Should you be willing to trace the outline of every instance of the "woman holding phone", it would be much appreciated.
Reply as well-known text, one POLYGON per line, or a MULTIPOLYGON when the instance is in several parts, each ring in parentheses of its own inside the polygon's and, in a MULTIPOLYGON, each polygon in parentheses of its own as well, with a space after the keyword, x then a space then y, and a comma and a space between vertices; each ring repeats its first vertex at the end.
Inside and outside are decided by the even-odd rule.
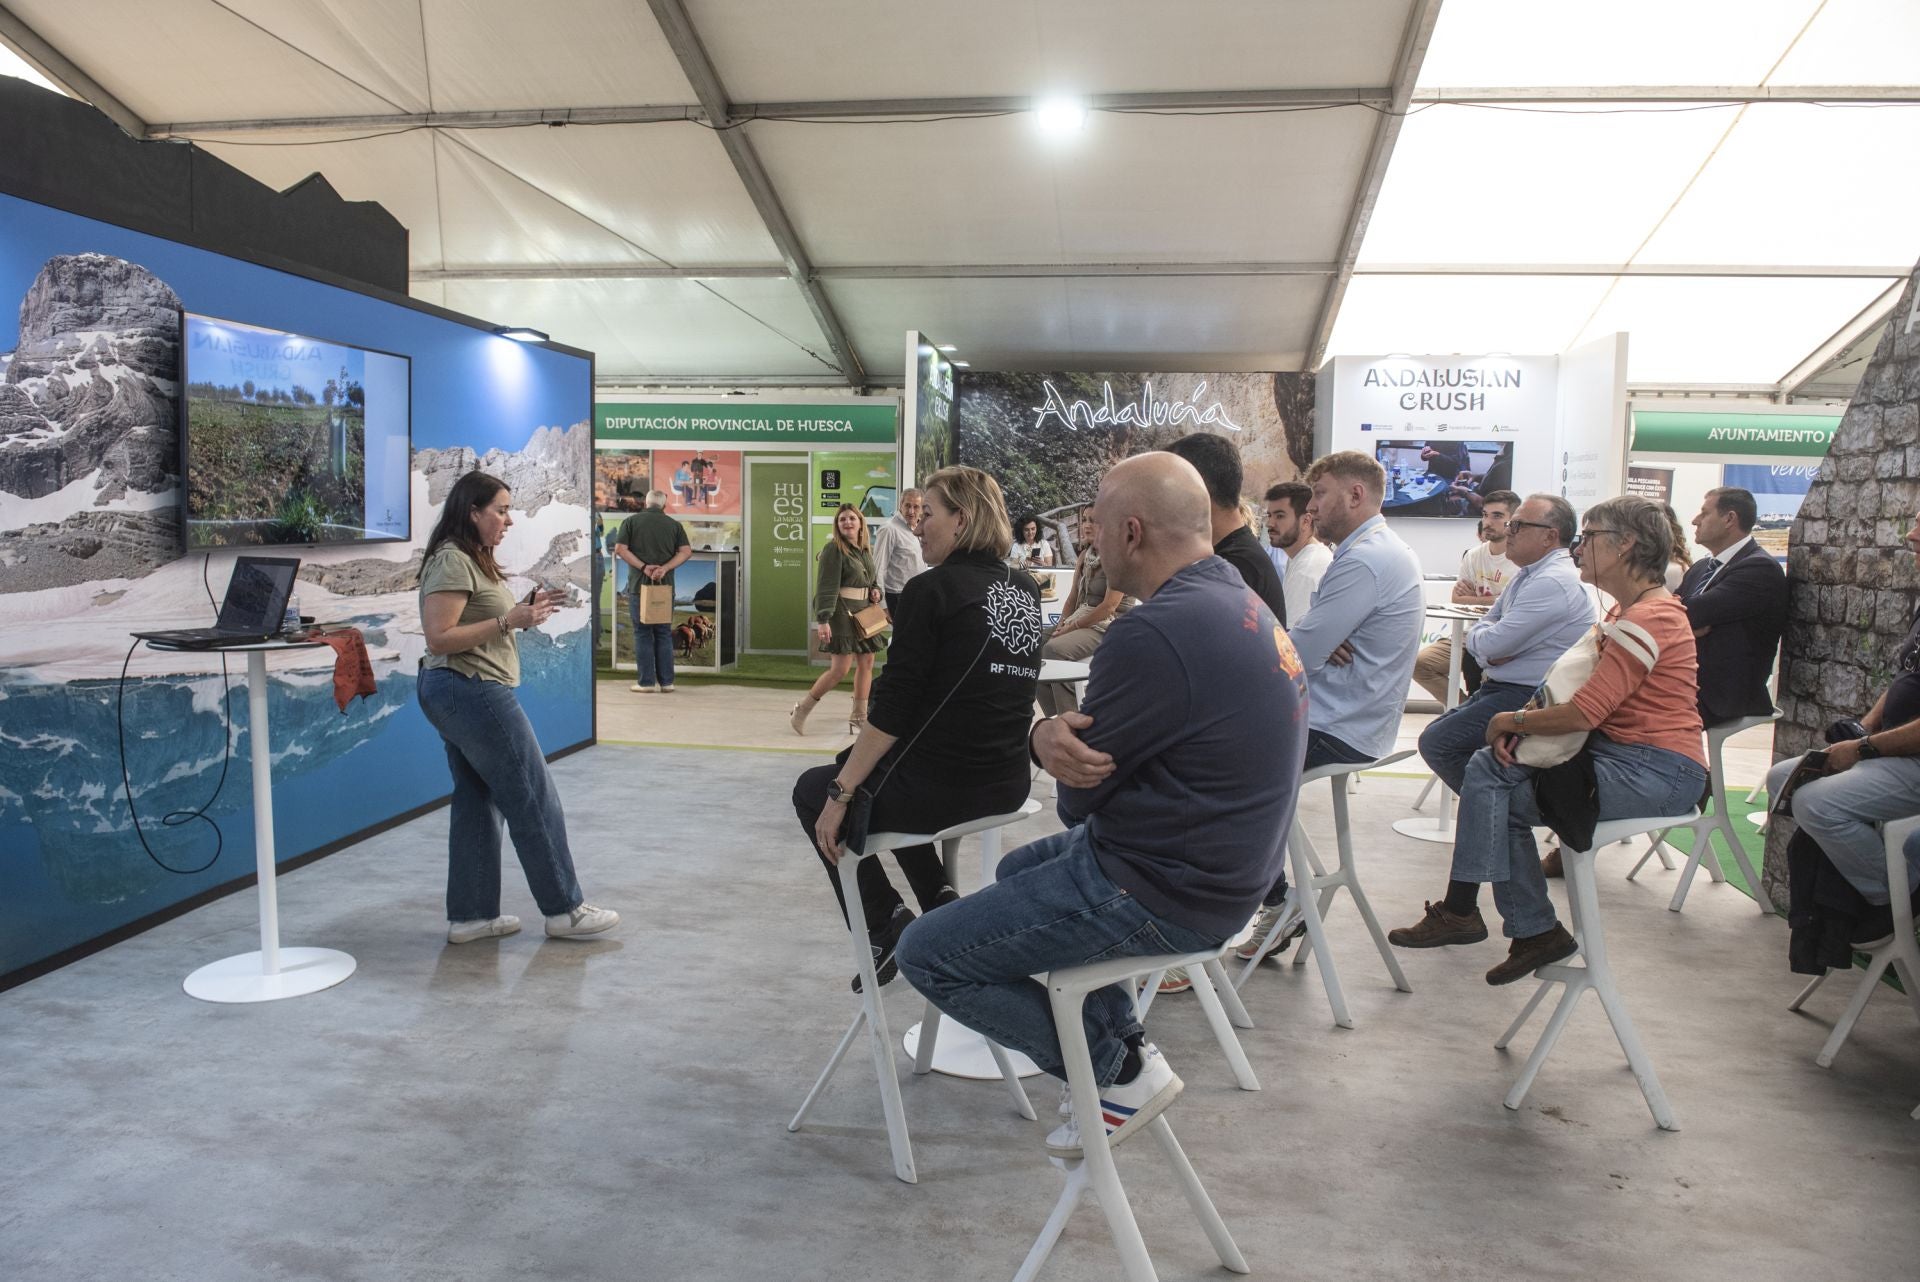
POLYGON ((426 547, 420 586, 420 612, 427 648, 417 683, 421 709, 444 741, 453 783, 449 840, 447 907, 449 942, 457 944, 518 932, 519 918, 499 913, 501 822, 504 818, 549 937, 565 938, 595 935, 619 923, 618 913, 585 903, 574 871, 561 804, 534 732, 514 693, 521 675, 515 633, 542 624, 558 607, 565 593, 537 589, 516 603, 494 554, 512 524, 510 490, 499 479, 476 470, 461 477, 451 489, 426 547))

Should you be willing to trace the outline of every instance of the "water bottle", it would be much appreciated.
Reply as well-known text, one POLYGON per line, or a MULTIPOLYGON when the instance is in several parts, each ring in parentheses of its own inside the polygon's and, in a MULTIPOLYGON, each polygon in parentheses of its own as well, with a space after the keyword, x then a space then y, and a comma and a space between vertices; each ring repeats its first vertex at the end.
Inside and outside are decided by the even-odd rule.
POLYGON ((297 591, 289 595, 282 626, 282 635, 291 638, 302 630, 297 591))

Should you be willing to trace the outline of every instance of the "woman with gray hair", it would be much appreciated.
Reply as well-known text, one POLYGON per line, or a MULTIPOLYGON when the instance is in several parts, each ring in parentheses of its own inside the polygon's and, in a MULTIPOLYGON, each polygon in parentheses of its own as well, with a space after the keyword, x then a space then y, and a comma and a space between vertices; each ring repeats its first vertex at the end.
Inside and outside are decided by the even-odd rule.
POLYGON ((1598 820, 1678 814, 1689 810, 1700 798, 1707 776, 1697 696, 1696 649, 1686 610, 1664 585, 1672 540, 1661 506, 1644 498, 1624 497, 1600 502, 1587 512, 1572 551, 1582 577, 1618 603, 1601 628, 1598 660, 1589 679, 1563 703, 1497 714, 1487 725, 1487 744, 1469 762, 1461 790, 1450 887, 1415 926, 1390 932, 1390 941, 1401 947, 1432 947, 1479 942, 1489 934, 1477 906, 1479 884, 1489 881, 1510 943, 1509 957, 1486 974, 1488 984, 1508 984, 1576 952, 1577 944, 1556 918, 1532 830, 1543 821, 1535 789, 1540 770, 1518 763, 1514 751, 1525 736, 1585 733, 1595 779, 1598 820))

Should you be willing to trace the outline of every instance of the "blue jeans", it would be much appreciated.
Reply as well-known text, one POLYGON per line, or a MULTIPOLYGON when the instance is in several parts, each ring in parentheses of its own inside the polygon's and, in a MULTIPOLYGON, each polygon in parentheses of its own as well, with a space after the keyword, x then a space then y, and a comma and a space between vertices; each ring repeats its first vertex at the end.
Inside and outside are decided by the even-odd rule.
MULTIPOLYGON (((1009 1048, 1026 1053, 1044 1072, 1066 1079, 1047 989, 1031 976, 1120 957, 1182 954, 1220 947, 1222 941, 1156 917, 1102 873, 1081 825, 1016 849, 1000 862, 995 884, 917 919, 902 935, 895 954, 902 974, 943 1012, 1009 1048)), ((1123 1065, 1128 1037, 1142 1033, 1128 985, 1113 985, 1087 995, 1082 1012, 1095 1080, 1103 1086, 1113 1083, 1123 1065)))
MULTIPOLYGON (((1534 792, 1535 767, 1500 765, 1490 748, 1481 748, 1470 759, 1461 788, 1451 875, 1454 880, 1492 883, 1494 900, 1508 938, 1528 938, 1551 930, 1557 922, 1531 828, 1543 823, 1534 792)), ((1619 744, 1596 732, 1588 740, 1596 778, 1599 820, 1680 814, 1694 808, 1706 780, 1706 768, 1678 753, 1646 745, 1619 744)))
MULTIPOLYGON (((1920 757, 1889 757, 1863 760, 1844 772, 1809 782, 1795 791, 1791 813, 1801 829, 1814 839, 1836 869, 1870 904, 1885 905, 1891 901, 1882 835, 1875 823, 1920 813, 1920 757)), ((1776 763, 1767 776, 1768 796, 1776 796, 1801 760, 1800 756, 1776 763)), ((1920 887, 1920 832, 1905 844, 1910 886, 1920 887)))
POLYGON ((1420 736, 1418 744, 1421 757, 1448 788, 1459 794, 1470 758, 1485 744, 1486 727, 1496 714, 1518 710, 1528 701, 1537 687, 1485 680, 1474 694, 1430 724, 1420 736))
POLYGON ((638 575, 629 602, 629 611, 633 629, 638 684, 644 686, 657 685, 670 688, 674 683, 674 649, 670 624, 644 624, 639 621, 638 575))
POLYGON ((421 670, 417 695, 424 714, 444 740, 453 783, 449 837, 447 916, 450 921, 488 920, 499 915, 501 830, 503 816, 539 911, 549 917, 571 912, 583 899, 569 851, 561 803, 532 728, 510 687, 443 668, 421 670))

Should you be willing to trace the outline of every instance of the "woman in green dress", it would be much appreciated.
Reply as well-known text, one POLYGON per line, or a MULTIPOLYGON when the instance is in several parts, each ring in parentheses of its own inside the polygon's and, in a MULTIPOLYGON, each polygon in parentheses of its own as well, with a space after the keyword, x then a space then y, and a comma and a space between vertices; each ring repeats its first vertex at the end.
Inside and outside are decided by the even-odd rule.
POLYGON ((816 639, 821 651, 830 656, 830 665, 791 712, 790 721, 795 732, 803 735, 806 718, 824 695, 838 685, 851 666, 855 674, 849 733, 858 734, 865 722, 875 654, 886 648, 883 636, 863 637, 853 613, 882 600, 882 591, 870 547, 866 522, 854 505, 842 504, 835 513, 833 538, 820 553, 813 604, 816 639))

